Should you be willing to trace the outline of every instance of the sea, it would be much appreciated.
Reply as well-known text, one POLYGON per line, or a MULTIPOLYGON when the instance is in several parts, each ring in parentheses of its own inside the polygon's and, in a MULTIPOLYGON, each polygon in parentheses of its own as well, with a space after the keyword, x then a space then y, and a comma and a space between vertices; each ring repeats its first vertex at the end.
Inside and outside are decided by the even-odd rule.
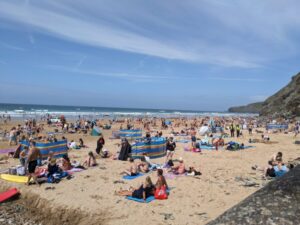
POLYGON ((53 117, 63 115, 68 118, 85 118, 94 119, 104 117, 114 118, 119 117, 162 117, 166 118, 181 117, 187 117, 210 116, 234 116, 247 117, 256 116, 256 114, 249 114, 245 113, 241 114, 237 113, 205 111, 183 110, 157 109, 128 108, 105 107, 79 106, 46 105, 28 104, 16 104, 0 103, 0 114, 1 116, 5 115, 6 116, 10 115, 11 118, 39 118, 43 116, 50 115, 53 117))

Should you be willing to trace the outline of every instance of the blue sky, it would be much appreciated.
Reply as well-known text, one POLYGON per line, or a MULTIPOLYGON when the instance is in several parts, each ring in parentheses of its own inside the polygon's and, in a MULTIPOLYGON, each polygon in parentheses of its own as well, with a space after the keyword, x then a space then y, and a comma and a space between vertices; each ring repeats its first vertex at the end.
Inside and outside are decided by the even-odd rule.
POLYGON ((290 81, 291 77, 300 71, 300 21, 299 16, 300 0, 227 0, 184 0, 153 0, 149 1, 131 0, 113 1, 91 0, 87 1, 71 0, 0 0, 0 102, 124 107, 207 110, 225 110, 229 107, 263 100, 280 89, 290 81))

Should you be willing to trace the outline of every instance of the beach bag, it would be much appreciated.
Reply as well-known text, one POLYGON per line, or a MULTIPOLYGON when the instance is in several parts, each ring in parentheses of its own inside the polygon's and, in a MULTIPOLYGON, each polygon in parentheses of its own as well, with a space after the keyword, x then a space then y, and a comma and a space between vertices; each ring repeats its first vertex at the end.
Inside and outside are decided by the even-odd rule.
POLYGON ((17 175, 22 176, 26 175, 25 174, 25 167, 21 166, 20 166, 16 168, 17 175))
POLYGON ((155 196, 154 194, 155 199, 162 200, 167 199, 168 197, 167 193, 166 188, 167 187, 163 186, 159 189, 156 189, 155 192, 155 196))

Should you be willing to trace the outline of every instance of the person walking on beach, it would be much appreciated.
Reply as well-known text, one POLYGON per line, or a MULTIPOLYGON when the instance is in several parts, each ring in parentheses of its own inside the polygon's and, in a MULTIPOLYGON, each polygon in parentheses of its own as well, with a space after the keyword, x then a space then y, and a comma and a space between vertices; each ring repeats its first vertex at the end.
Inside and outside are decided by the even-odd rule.
POLYGON ((237 124, 236 127, 236 134, 237 138, 239 138, 241 131, 240 133, 241 129, 239 124, 237 124))
POLYGON ((295 126, 294 133, 295 133, 294 138, 296 138, 299 133, 300 129, 300 124, 298 123, 297 122, 295 126))
POLYGON ((35 170, 38 164, 38 159, 40 159, 41 161, 42 157, 40 151, 37 147, 36 149, 36 143, 33 141, 31 141, 31 145, 28 156, 26 164, 26 166, 28 169, 29 176, 28 177, 27 185, 29 185, 31 177, 34 181, 36 184, 40 184, 37 181, 37 177, 35 174, 35 170))
POLYGON ((231 137, 232 137, 236 136, 234 135, 235 131, 235 128, 233 123, 232 123, 229 128, 231 133, 231 137))
POLYGON ((173 137, 171 137, 167 140, 166 147, 167 152, 166 159, 166 163, 170 160, 172 160, 176 146, 176 144, 173 139, 173 137))
POLYGON ((97 141, 96 153, 99 155, 100 154, 105 143, 105 141, 102 135, 100 135, 98 140, 97 141))

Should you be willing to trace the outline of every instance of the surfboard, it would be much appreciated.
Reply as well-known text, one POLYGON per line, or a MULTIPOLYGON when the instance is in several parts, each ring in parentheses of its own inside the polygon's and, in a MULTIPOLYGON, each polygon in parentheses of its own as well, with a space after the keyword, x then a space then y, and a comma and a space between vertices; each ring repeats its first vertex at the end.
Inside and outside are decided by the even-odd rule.
POLYGON ((26 183, 28 179, 28 177, 26 176, 21 176, 6 174, 1 174, 0 177, 1 179, 12 182, 21 183, 26 183))
POLYGON ((9 199, 14 196, 15 196, 19 194, 19 191, 15 188, 11 188, 13 189, 10 189, 7 191, 0 193, 0 203, 1 203, 9 199))

